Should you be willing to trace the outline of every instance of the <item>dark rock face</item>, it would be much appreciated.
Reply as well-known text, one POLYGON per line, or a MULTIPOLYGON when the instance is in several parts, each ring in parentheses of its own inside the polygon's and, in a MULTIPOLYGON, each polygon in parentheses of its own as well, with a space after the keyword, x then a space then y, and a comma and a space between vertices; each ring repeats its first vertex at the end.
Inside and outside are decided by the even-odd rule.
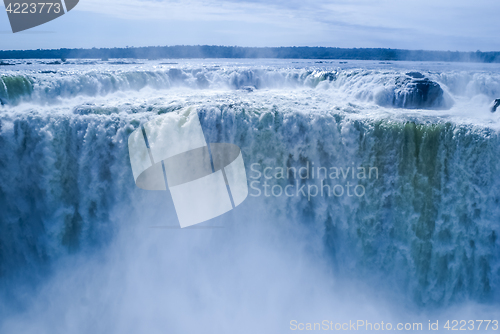
POLYGON ((492 113, 496 112, 497 109, 500 105, 500 99, 496 99, 494 102, 494 103, 491 110, 492 113))
POLYGON ((324 73, 321 75, 321 79, 322 81, 325 80, 332 81, 336 80, 337 76, 338 75, 334 72, 326 72, 328 73, 324 73))
POLYGON ((451 99, 445 99, 445 93, 438 83, 431 81, 419 72, 408 72, 405 76, 397 77, 395 84, 392 88, 386 89, 375 97, 376 103, 382 106, 409 109, 448 109, 452 107, 451 99))
POLYGON ((415 79, 424 79, 425 77, 424 75, 419 72, 410 72, 406 73, 406 75, 415 79))
POLYGON ((256 88, 253 86, 245 86, 240 89, 248 92, 253 92, 256 88))

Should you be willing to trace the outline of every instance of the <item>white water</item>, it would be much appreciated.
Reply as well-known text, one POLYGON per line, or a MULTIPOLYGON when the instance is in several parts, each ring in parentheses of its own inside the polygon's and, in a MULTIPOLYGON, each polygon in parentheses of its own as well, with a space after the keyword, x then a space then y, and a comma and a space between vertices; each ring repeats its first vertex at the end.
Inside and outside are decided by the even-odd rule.
MULTIPOLYGON (((413 322, 439 319, 494 319, 500 298, 499 223, 499 117, 488 110, 493 99, 500 98, 500 67, 496 65, 415 63, 334 62, 325 64, 312 61, 190 61, 165 65, 156 60, 134 65, 85 64, 61 65, 24 64, 3 68, 3 92, 0 84, 0 97, 7 104, 0 108, 0 268, 2 284, 0 329, 8 333, 161 333, 231 332, 246 333, 279 333, 289 331, 290 319, 305 322, 364 320, 391 322, 413 322), (127 138, 133 130, 156 115, 196 105, 208 142, 232 142, 242 148, 249 177, 253 175, 249 165, 259 163, 262 167, 305 166, 307 162, 326 167, 377 166, 380 176, 377 180, 360 181, 366 188, 366 197, 313 198, 251 197, 238 209, 205 225, 225 228, 180 230, 168 194, 151 193, 135 188, 128 159, 127 138), (452 105, 446 110, 410 110, 377 106, 376 97, 407 72, 415 69, 441 85, 452 105)), ((286 185, 286 181, 270 180, 272 184, 286 185)))

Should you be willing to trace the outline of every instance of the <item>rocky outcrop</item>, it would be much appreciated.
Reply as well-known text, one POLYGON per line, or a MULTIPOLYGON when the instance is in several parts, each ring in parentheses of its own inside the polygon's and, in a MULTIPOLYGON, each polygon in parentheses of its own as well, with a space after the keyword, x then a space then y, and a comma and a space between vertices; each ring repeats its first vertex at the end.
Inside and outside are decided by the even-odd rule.
POLYGON ((496 112, 497 109, 500 105, 500 99, 496 99, 494 102, 492 107, 491 110, 492 113, 496 112))
POLYGON ((409 109, 449 109, 453 104, 451 97, 447 96, 439 84, 427 78, 419 72, 409 72, 403 76, 397 77, 393 85, 387 87, 382 91, 377 93, 375 97, 375 101, 378 105, 390 107, 409 109))
POLYGON ((415 71, 406 73, 406 75, 415 79, 424 79, 425 77, 424 75, 419 72, 413 72, 415 71))
POLYGON ((256 88, 253 86, 245 86, 241 88, 241 90, 249 92, 253 92, 256 88))

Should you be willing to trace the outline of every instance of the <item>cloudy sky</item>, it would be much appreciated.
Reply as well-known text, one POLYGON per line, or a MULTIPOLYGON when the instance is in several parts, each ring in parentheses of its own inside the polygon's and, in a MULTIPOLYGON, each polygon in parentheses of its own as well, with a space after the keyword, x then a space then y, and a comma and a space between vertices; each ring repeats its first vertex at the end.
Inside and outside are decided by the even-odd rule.
POLYGON ((0 15, 0 49, 77 48, 173 45, 302 46, 375 47, 414 49, 475 51, 500 51, 500 0, 363 0, 194 0, 81 0, 74 10, 58 19, 36 28, 16 34, 12 34, 3 5, 0 15))

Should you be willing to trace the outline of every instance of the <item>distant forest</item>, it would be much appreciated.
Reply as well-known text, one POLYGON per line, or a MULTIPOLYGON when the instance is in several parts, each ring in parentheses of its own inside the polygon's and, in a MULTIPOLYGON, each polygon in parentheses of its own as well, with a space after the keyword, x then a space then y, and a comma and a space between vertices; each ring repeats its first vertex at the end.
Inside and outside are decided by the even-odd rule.
POLYGON ((308 47, 267 47, 263 48, 251 47, 211 46, 159 46, 157 47, 98 48, 86 49, 20 50, 0 51, 0 59, 68 59, 72 58, 91 59, 129 58, 142 59, 158 59, 205 58, 268 58, 291 59, 337 59, 360 60, 423 61, 466 62, 500 63, 500 52, 489 52, 427 51, 421 50, 417 51, 396 49, 370 48, 358 48, 308 47))

